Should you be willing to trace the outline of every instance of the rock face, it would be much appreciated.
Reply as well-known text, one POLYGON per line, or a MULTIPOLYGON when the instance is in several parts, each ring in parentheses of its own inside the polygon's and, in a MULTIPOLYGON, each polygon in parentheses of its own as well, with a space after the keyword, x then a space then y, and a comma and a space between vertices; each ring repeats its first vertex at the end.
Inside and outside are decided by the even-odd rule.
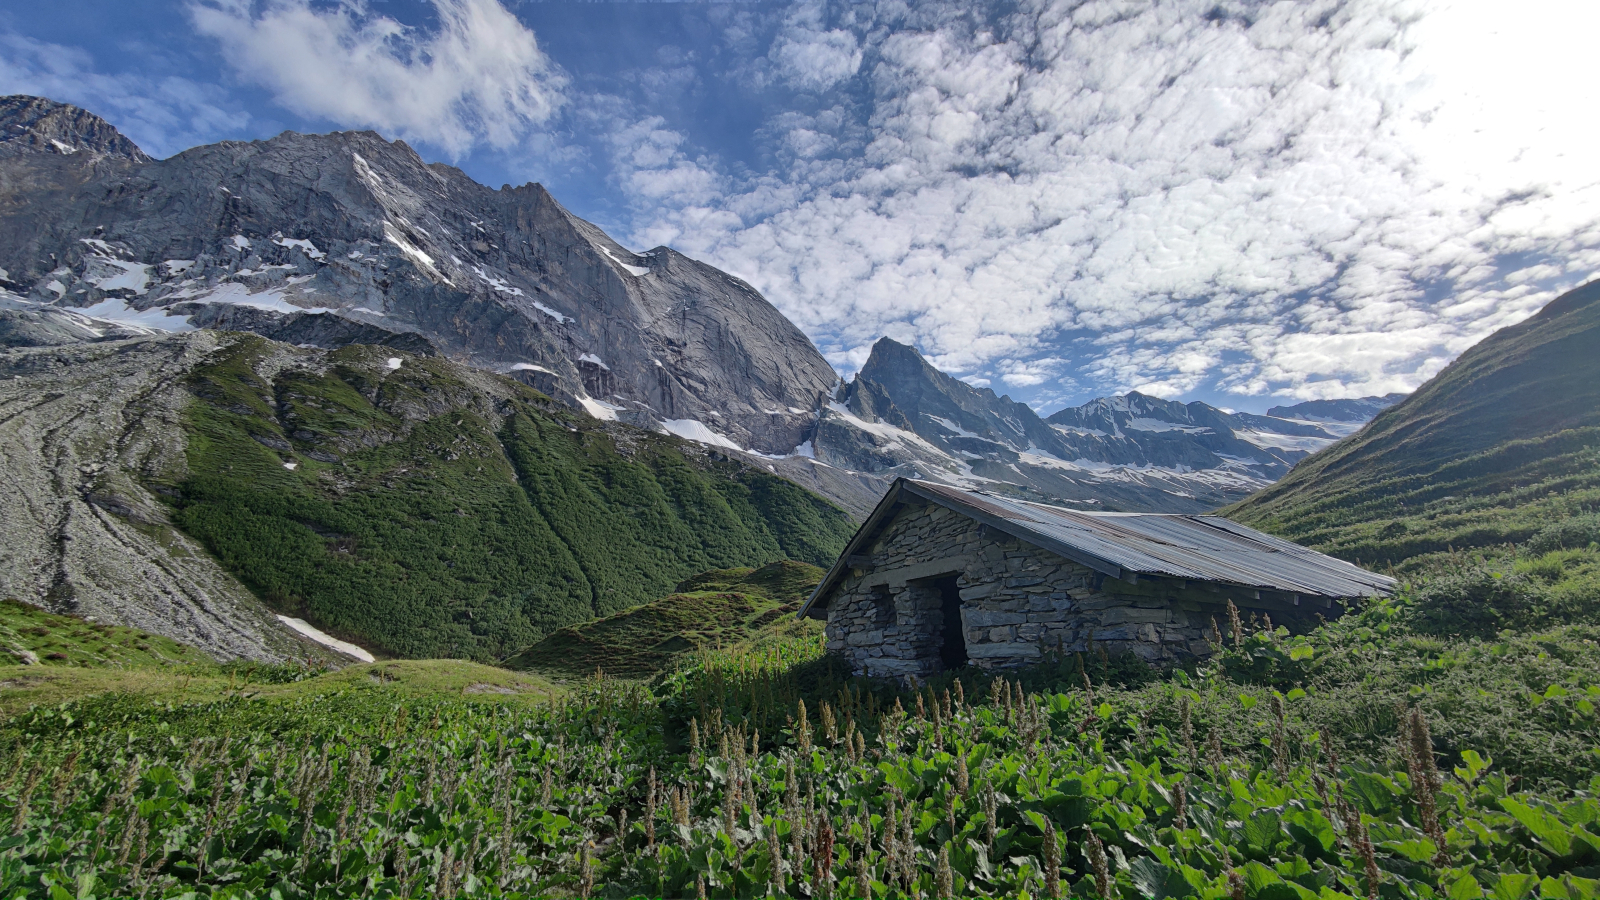
POLYGON ((215 348, 216 336, 203 332, 161 342, 102 344, 10 351, 0 355, 0 450, 7 501, 0 504, 0 595, 171 637, 200 647, 218 658, 242 657, 275 661, 321 653, 282 627, 265 607, 197 545, 170 524, 165 506, 141 484, 146 477, 177 479, 184 468, 183 433, 178 418, 188 395, 177 386, 193 365, 215 348))
POLYGON ((178 331, 201 327, 243 328, 274 337, 318 344, 325 335, 405 335, 455 360, 517 377, 593 414, 770 454, 788 454, 805 441, 836 375, 807 338, 746 283, 662 246, 637 255, 565 209, 538 184, 491 190, 449 166, 425 163, 411 148, 369 132, 310 135, 287 133, 266 141, 204 145, 165 160, 152 160, 103 120, 75 107, 25 96, 0 99, 0 281, 14 310, 66 309, 122 327, 178 331))
POLYGON ((87 157, 114 157, 137 163, 149 162, 150 158, 132 142, 101 118, 74 106, 36 97, 12 95, 0 99, 0 156, 40 153, 68 156, 83 153, 87 157))
POLYGON ((1134 393, 1101 399, 1041 419, 1031 408, 937 371, 912 348, 885 338, 877 343, 863 369, 821 414, 812 448, 817 460, 837 468, 868 473, 885 480, 905 476, 1105 509, 1162 512, 1201 512, 1236 500, 1280 479, 1299 458, 1330 444, 1359 426, 1225 412, 1200 402, 1181 404, 1134 393))

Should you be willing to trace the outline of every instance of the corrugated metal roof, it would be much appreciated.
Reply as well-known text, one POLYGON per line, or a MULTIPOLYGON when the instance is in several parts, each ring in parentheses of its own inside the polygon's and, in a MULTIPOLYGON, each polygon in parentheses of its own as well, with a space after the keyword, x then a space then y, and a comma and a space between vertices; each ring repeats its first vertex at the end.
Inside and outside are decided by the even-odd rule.
POLYGON ((896 482, 805 605, 802 616, 844 572, 843 562, 874 532, 904 492, 962 512, 1001 531, 1118 578, 1141 575, 1213 582, 1253 589, 1340 599, 1392 593, 1396 581, 1285 540, 1267 535, 1218 516, 1196 515, 1085 512, 1013 499, 929 482, 901 479, 896 482))

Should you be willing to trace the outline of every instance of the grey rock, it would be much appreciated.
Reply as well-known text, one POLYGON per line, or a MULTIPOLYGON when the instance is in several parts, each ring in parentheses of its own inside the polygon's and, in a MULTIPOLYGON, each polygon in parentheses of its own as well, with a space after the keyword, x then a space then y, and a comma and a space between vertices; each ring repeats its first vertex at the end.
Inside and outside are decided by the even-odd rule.
POLYGON ((1310 450, 1330 444, 1350 429, 1316 422, 1226 412, 1202 403, 1181 404, 1134 393, 1100 399, 1041 418, 1030 408, 985 388, 974 387, 933 368, 915 349, 886 338, 879 341, 856 378, 837 392, 834 403, 821 411, 814 444, 818 459, 833 466, 889 478, 904 476, 968 486, 983 478, 985 489, 1028 499, 1098 510, 1202 512, 1239 499, 1275 481, 1310 450))
POLYGON ((179 415, 189 396, 180 385, 186 372, 217 346, 216 335, 200 332, 160 339, 0 351, 0 445, 8 501, 0 505, 0 593, 56 611, 134 627, 191 643, 222 659, 241 657, 274 661, 324 655, 314 646, 296 637, 203 549, 169 524, 162 505, 142 485, 145 477, 177 479, 185 467, 179 415))
MULTIPOLYGON (((649 427, 695 419, 743 449, 786 456, 810 438, 818 407, 837 383, 833 370, 803 334, 745 282, 662 246, 637 255, 564 208, 538 184, 490 190, 450 166, 426 163, 408 146, 365 131, 312 135, 285 133, 268 141, 216 143, 153 161, 97 116, 63 104, 16 96, 0 102, 0 267, 13 299, 39 308, 82 309, 113 300, 103 318, 155 322, 165 310, 174 325, 240 329, 316 346, 410 340, 482 369, 545 375, 542 389, 593 414, 649 427)), ((841 493, 863 493, 844 479, 841 493)))

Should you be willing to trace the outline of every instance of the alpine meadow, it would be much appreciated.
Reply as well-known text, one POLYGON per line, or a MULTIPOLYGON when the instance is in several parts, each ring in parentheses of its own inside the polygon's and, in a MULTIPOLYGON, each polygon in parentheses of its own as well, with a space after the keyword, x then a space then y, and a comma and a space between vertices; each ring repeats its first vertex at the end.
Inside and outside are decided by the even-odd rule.
POLYGON ((1509 11, 1447 0, 1211 0, 858 3, 507 3, 502 0, 139 0, 104 10, 67 0, 0 19, 0 900, 664 900, 1600 900, 1600 182, 1586 163, 1600 87, 1584 65, 1600 12, 1540 0, 1509 11))

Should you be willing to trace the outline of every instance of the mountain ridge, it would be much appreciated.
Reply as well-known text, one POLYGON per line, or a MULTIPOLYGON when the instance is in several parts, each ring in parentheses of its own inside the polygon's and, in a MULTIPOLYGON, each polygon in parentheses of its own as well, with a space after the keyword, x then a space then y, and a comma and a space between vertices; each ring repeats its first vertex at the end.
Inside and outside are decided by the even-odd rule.
MULTIPOLYGON (((747 283, 664 247, 636 255, 569 211, 537 183, 492 191, 450 166, 426 163, 408 146, 367 131, 309 135, 286 132, 268 140, 203 145, 160 161, 138 156, 88 158, 38 149, 1 158, 0 265, 12 310, 43 316, 83 315, 147 332, 213 325, 271 332, 284 317, 313 315, 426 339, 452 358, 517 377, 593 415, 669 430, 696 422, 742 447, 768 453, 789 452, 803 441, 816 407, 837 378, 807 338, 747 283)), ((29 97, 0 106, 0 131, 17 132, 29 97)))
POLYGON ((966 383, 934 368, 912 347, 882 337, 853 381, 843 385, 820 415, 812 449, 817 460, 830 466, 869 473, 884 482, 901 475, 1015 494, 1029 499, 1113 510, 1198 513, 1242 498, 1279 478, 1310 452, 1333 443, 1354 427, 1352 423, 1322 423, 1222 411, 1201 402, 1185 404, 1132 392, 1063 409, 1043 419, 1026 405, 966 383))
POLYGON ((1534 534, 1551 521, 1600 508, 1600 298, 1600 282, 1592 282, 1560 296, 1527 320, 1499 330, 1468 350, 1401 403, 1388 408, 1350 438, 1302 462, 1284 479, 1222 512, 1234 518, 1348 558, 1401 559, 1426 553, 1518 542, 1534 534))
POLYGON ((301 659, 307 647, 278 617, 300 617, 335 638, 391 655, 500 659, 557 628, 654 599, 696 571, 789 558, 828 563, 855 526, 842 510, 765 470, 676 437, 585 416, 515 380, 432 356, 358 343, 336 350, 292 346, 253 335, 202 330, 122 341, 0 351, 0 445, 8 462, 3 478, 17 501, 0 508, 0 595, 173 637, 222 658, 301 659))

